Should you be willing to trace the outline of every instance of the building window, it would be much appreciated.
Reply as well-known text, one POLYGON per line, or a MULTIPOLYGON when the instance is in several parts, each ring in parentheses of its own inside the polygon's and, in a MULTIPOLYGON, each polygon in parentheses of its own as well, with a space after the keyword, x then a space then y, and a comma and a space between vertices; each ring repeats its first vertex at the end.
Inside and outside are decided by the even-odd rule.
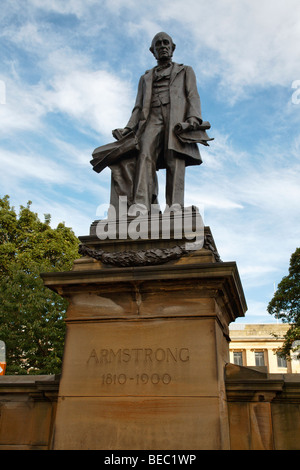
POLYGON ((243 365, 243 363, 242 352, 233 352, 233 360, 234 364, 241 366, 243 365))
POLYGON ((277 354, 277 363, 278 367, 286 368, 287 366, 286 358, 284 357, 282 357, 277 354))
POLYGON ((255 365, 258 366, 263 366, 265 365, 264 356, 264 352, 262 351, 255 351, 255 365))

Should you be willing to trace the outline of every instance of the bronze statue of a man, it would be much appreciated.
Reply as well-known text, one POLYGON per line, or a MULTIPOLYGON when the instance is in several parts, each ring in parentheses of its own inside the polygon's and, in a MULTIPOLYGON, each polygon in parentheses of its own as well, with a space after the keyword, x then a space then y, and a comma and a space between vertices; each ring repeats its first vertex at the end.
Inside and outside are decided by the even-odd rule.
POLYGON ((184 189, 185 167, 189 165, 198 165, 202 163, 197 142, 207 145, 208 137, 203 129, 209 128, 209 124, 203 128, 202 123, 200 100, 197 89, 195 73, 191 67, 173 62, 172 57, 176 46, 170 36, 163 32, 159 32, 153 39, 150 49, 157 61, 157 65, 147 72, 140 78, 136 100, 131 116, 125 128, 114 131, 115 136, 117 131, 120 142, 131 134, 135 135, 138 150, 110 165, 112 173, 111 190, 111 204, 117 208, 119 196, 126 196, 130 212, 130 206, 150 211, 152 204, 157 204, 158 186, 156 170, 166 168, 166 205, 182 208, 184 204, 184 189), (190 133, 186 139, 181 139, 176 130, 176 126, 186 127, 190 133), (197 138, 197 130, 201 133, 197 138))

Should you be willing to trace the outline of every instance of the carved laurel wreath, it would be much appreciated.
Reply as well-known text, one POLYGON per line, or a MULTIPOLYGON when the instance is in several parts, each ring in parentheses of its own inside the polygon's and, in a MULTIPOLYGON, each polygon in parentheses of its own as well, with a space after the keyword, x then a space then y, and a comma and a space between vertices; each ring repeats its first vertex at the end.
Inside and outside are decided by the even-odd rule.
MULTIPOLYGON (((79 254, 98 260, 105 264, 121 267, 143 266, 150 265, 157 265, 166 263, 172 260, 176 260, 183 256, 189 254, 192 250, 190 245, 190 250, 186 249, 185 245, 177 245, 171 248, 159 249, 154 249, 131 251, 109 252, 99 249, 93 249, 81 244, 79 247, 79 254)), ((214 254, 216 261, 221 261, 218 253, 215 249, 209 237, 210 236, 205 236, 203 247, 211 250, 214 254)))
POLYGON ((165 263, 171 260, 175 260, 188 253, 188 250, 181 246, 176 246, 169 249, 153 249, 133 251, 105 252, 102 250, 96 250, 80 244, 78 253, 89 256, 102 262, 102 263, 117 266, 135 266, 156 265, 165 263))

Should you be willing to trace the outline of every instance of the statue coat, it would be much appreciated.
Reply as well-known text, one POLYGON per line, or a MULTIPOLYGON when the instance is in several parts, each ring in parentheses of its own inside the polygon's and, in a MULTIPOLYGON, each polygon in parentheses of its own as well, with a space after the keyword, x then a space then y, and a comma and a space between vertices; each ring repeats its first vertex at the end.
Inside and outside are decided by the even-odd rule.
MULTIPOLYGON (((202 161, 197 143, 182 143, 175 134, 174 129, 176 124, 184 122, 191 117, 197 117, 202 123, 200 98, 198 93, 195 74, 192 67, 181 64, 173 63, 170 80, 169 91, 170 95, 168 136, 167 140, 168 144, 168 150, 176 152, 177 156, 185 159, 186 166, 202 164, 202 161)), ((142 133, 151 109, 152 88, 154 69, 149 70, 140 78, 135 105, 128 123, 126 127, 131 129, 136 133, 137 137, 142 133)), ((158 169, 165 168, 163 158, 159 158, 158 163, 158 169)))

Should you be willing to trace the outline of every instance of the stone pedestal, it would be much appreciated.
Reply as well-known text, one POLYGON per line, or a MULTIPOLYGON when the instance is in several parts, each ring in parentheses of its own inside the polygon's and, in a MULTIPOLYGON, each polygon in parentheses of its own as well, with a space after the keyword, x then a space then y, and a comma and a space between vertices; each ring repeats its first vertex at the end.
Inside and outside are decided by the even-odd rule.
MULTIPOLYGON (((229 362, 228 324, 246 312, 246 303, 235 262, 219 262, 210 230, 206 228, 205 233, 210 242, 202 248, 160 265, 118 267, 104 264, 88 256, 77 260, 71 272, 43 274, 45 284, 70 301, 66 319, 67 330, 55 428, 54 449, 165 450, 229 449, 229 430, 224 378, 224 365, 229 362)), ((91 235, 80 240, 94 249, 101 243, 91 235)), ((131 241, 131 248, 136 250, 137 242, 131 241)), ((118 250, 122 243, 118 239, 118 250)))

